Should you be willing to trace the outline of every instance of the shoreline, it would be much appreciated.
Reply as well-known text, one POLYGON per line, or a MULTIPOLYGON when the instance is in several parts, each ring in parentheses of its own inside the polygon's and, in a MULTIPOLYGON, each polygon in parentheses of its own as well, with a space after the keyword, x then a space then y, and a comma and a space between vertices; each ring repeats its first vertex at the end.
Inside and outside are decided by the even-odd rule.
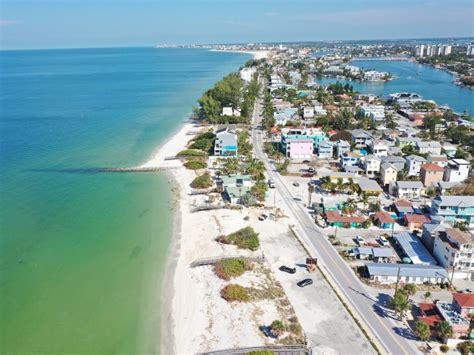
POLYGON ((256 60, 263 59, 268 57, 270 53, 270 51, 262 51, 240 50, 236 50, 228 49, 230 50, 224 49, 211 49, 208 51, 215 52, 228 52, 237 53, 248 54, 252 55, 254 60, 256 60))

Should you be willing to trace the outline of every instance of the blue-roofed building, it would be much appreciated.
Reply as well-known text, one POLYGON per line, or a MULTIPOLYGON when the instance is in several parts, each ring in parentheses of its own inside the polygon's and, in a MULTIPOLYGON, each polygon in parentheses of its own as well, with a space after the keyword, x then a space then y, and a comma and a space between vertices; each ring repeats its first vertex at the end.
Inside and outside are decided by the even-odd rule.
POLYGON ((410 258, 411 262, 414 264, 431 265, 433 266, 438 264, 434 258, 426 248, 418 237, 413 234, 406 232, 402 232, 394 235, 394 239, 405 255, 410 258))
POLYGON ((313 148, 315 152, 318 149, 321 142, 328 140, 326 133, 318 129, 296 129, 292 128, 294 129, 282 130, 280 146, 282 152, 287 152, 287 147, 288 141, 298 139, 302 140, 309 139, 313 140, 313 148))

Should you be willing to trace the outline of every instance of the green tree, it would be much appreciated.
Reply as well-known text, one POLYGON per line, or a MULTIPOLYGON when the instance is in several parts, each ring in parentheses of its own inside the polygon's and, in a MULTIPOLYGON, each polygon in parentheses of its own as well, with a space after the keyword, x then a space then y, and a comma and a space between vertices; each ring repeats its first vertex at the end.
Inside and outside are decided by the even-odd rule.
POLYGON ((265 174, 264 176, 265 168, 264 163, 260 160, 256 159, 252 159, 247 166, 246 171, 247 174, 251 175, 254 179, 258 181, 266 179, 265 178, 265 174))
POLYGON ((417 290, 416 285, 411 283, 409 284, 404 285, 403 289, 408 297, 415 295, 417 290))
POLYGON ((414 329, 413 330, 416 336, 422 341, 426 341, 430 338, 431 330, 430 332, 430 327, 425 323, 419 320, 418 319, 415 323, 414 329))
POLYGON ((365 192, 363 192, 361 196, 361 201, 363 204, 363 212, 367 211, 366 210, 366 207, 369 201, 369 195, 365 192))
POLYGON ((222 171, 225 175, 229 175, 238 173, 241 169, 239 160, 236 158, 226 158, 228 159, 224 159, 224 162, 222 167, 222 171))
POLYGON ((390 302, 390 308, 395 311, 396 314, 398 315, 399 319, 403 319, 407 311, 411 310, 411 304, 409 303, 408 296, 404 290, 400 289, 395 292, 395 293, 390 302))
POLYGON ((265 199, 265 194, 268 188, 268 185, 264 182, 266 181, 257 181, 251 188, 251 192, 254 197, 259 201, 264 201, 265 199))
POLYGON ((270 327, 272 334, 276 337, 277 337, 284 333, 286 329, 286 327, 284 323, 282 321, 278 320, 274 320, 271 324, 270 327))
POLYGON ((453 333, 453 329, 449 322, 443 320, 436 325, 436 330, 439 337, 441 339, 444 341, 446 341, 446 339, 452 338, 454 331, 453 333))

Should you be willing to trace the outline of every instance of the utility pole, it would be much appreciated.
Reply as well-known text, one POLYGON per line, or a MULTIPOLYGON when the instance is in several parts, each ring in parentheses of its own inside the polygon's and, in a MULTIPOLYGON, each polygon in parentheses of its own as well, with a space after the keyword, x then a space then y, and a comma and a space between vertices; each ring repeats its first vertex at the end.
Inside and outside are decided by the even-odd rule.
POLYGON ((395 290, 395 294, 397 292, 400 278, 400 269, 402 268, 398 267, 397 278, 395 290))

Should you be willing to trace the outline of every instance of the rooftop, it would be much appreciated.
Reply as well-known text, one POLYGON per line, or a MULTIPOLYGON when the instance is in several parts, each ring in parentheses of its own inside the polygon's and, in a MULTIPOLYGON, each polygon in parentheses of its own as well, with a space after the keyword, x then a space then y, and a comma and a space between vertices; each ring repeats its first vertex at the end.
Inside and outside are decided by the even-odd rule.
POLYGON ((361 223, 365 221, 366 220, 364 217, 360 216, 345 216, 341 215, 339 211, 327 211, 326 214, 326 218, 328 222, 354 223, 361 223))
POLYGON ((460 195, 462 196, 448 195, 439 195, 432 200, 434 204, 435 204, 439 206, 447 206, 466 207, 470 207, 474 206, 474 196, 460 195))
POLYGON ((430 218, 425 215, 421 214, 406 214, 405 217, 405 219, 407 223, 428 223, 430 222, 430 218))
POLYGON ((447 228, 446 231, 446 235, 450 238, 448 239, 454 240, 460 244, 465 244, 474 243, 474 239, 472 235, 466 232, 464 232, 457 228, 447 228))
POLYGON ((432 163, 425 163, 427 164, 423 164, 421 167, 422 170, 439 171, 444 171, 444 168, 436 164, 432 163))
POLYGON ((453 300, 457 302, 461 307, 466 308, 474 308, 474 294, 472 293, 453 293, 453 300))
POLYGON ((394 235, 394 238, 407 256, 410 258, 413 264, 437 265, 436 261, 422 243, 419 238, 412 234, 407 232, 402 232, 394 235))
POLYGON ((382 212, 377 212, 374 214, 375 218, 381 222, 382 223, 394 223, 395 221, 390 215, 389 213, 381 211, 382 212))
POLYGON ((397 181, 395 183, 398 188, 407 189, 419 189, 423 188, 423 184, 419 181, 397 181))
POLYGON ((365 265, 370 275, 391 276, 397 276, 399 271, 399 277, 418 277, 441 278, 448 278, 447 271, 443 268, 437 266, 425 265, 403 264, 387 263, 383 264, 377 263, 369 263, 365 265))

